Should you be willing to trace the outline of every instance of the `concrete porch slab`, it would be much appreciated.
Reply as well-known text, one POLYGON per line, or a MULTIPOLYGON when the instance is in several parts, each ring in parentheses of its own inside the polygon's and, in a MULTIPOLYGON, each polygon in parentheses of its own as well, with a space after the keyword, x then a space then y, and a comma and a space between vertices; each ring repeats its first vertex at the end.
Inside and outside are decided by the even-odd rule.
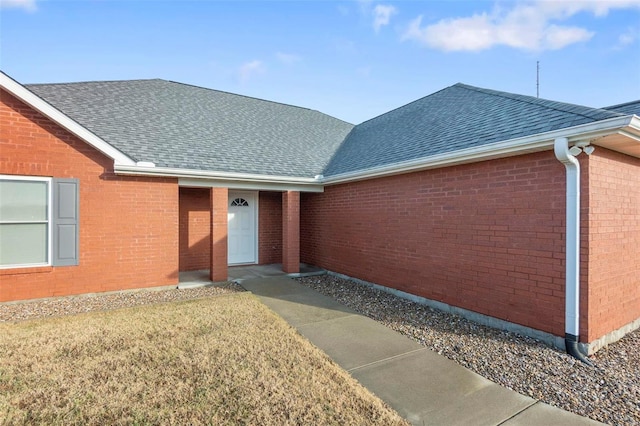
POLYGON ((282 269, 282 264, 254 265, 249 265, 229 266, 228 271, 229 279, 240 283, 245 280, 257 278, 263 278, 277 276, 287 276, 296 277, 318 275, 327 274, 324 269, 303 263, 301 262, 298 273, 290 274, 286 274, 282 269))
MULTIPOLYGON (((228 280, 240 283, 246 280, 279 276, 300 277, 326 274, 326 270, 312 265, 300 263, 300 273, 288 274, 282 271, 282 264, 254 265, 248 265, 230 266, 228 269, 228 280)), ((179 272, 179 279, 178 288, 181 289, 195 288, 213 285, 216 284, 210 280, 208 268, 203 270, 187 271, 179 272)))
POLYGON ((209 270, 198 270, 194 271, 189 271, 179 272, 179 278, 178 289, 184 289, 195 288, 214 285, 209 276, 209 270))
POLYGON ((255 278, 242 280, 240 283, 246 290, 263 297, 279 297, 289 295, 298 295, 309 294, 316 295, 315 291, 309 288, 303 286, 281 274, 280 276, 261 278, 255 278))

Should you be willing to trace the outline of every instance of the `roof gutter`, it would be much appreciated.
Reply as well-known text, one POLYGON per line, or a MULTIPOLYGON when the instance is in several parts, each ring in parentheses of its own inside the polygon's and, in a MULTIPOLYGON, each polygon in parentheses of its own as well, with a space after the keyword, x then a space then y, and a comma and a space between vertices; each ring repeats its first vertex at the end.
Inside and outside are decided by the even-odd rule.
POLYGON ((322 192, 321 175, 313 178, 301 177, 265 175, 246 173, 224 172, 183 169, 177 168, 155 167, 152 162, 139 162, 135 165, 114 164, 114 173, 121 175, 178 178, 181 186, 202 187, 211 187, 220 186, 249 189, 268 189, 273 190, 280 189, 299 190, 313 192, 322 192))
POLYGON ((539 134, 481 146, 449 152, 393 164, 356 171, 339 174, 322 179, 321 182, 326 185, 332 185, 416 171, 481 161, 547 150, 553 148, 555 139, 563 137, 571 141, 580 140, 589 140, 608 135, 621 130, 631 124, 637 124, 637 117, 631 116, 622 116, 587 124, 539 134))

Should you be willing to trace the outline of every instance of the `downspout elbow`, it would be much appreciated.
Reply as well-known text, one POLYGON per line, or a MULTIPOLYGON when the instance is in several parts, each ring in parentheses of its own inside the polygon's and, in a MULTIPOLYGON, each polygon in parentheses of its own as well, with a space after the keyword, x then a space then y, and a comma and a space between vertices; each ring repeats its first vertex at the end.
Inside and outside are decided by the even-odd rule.
POLYGON ((593 364, 580 350, 578 344, 578 336, 567 333, 565 336, 565 346, 567 354, 568 354, 580 361, 590 366, 593 366, 593 364))
POLYGON ((568 146, 568 139, 563 137, 555 139, 554 144, 554 152, 556 157, 559 161, 565 165, 567 171, 572 170, 579 170, 579 162, 571 152, 568 146))

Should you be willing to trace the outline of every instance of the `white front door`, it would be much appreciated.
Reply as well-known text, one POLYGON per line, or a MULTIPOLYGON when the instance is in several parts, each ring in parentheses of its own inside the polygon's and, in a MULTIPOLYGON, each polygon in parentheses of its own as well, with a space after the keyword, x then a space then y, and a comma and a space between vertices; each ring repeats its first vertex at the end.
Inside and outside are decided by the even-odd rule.
POLYGON ((229 192, 228 221, 228 264, 234 264, 257 263, 257 239, 256 232, 257 228, 256 224, 257 214, 257 194, 250 192, 229 192))

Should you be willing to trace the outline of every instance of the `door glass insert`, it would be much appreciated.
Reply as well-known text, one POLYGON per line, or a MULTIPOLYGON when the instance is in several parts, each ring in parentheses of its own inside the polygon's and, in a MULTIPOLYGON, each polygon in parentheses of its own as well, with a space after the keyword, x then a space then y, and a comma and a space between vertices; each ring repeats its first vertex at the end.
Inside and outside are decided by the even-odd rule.
POLYGON ((231 206, 249 206, 248 202, 245 199, 241 198, 237 198, 232 201, 231 206))

